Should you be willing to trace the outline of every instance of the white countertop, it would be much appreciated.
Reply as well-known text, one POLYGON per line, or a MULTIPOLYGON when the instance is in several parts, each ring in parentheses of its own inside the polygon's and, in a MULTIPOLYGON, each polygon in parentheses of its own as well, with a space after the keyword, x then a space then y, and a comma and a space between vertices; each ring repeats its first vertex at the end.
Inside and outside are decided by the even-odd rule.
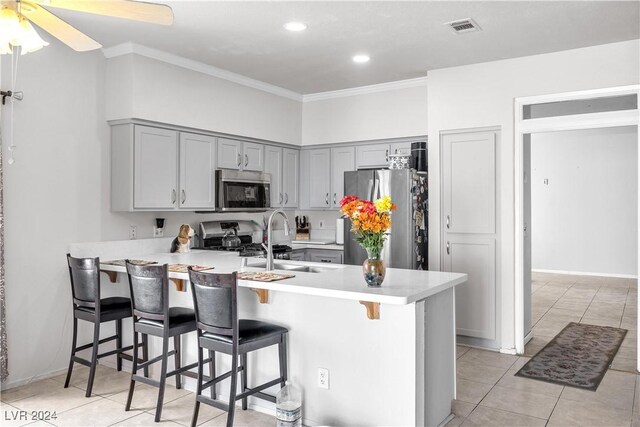
MULTIPOLYGON (((467 274, 387 268, 384 282, 380 288, 370 288, 366 286, 360 266, 281 260, 274 261, 289 264, 314 266, 324 269, 319 273, 280 270, 273 270, 277 273, 295 274, 295 277, 275 282, 262 282, 239 280, 238 286, 280 292, 286 292, 342 299, 376 302, 387 304, 404 305, 422 300, 466 281, 467 274)), ((160 263, 200 265, 215 267, 213 272, 226 273, 234 271, 259 271, 263 269, 251 268, 250 264, 264 261, 258 258, 250 258, 248 267, 241 268, 242 258, 234 253, 193 250, 187 254, 155 253, 135 255, 129 258, 153 261, 160 263)), ((113 265, 101 264, 101 270, 121 272, 126 272, 125 268, 113 265)), ((188 273, 170 273, 169 278, 188 280, 188 273)))
POLYGON ((333 243, 331 244, 323 244, 303 243, 291 243, 290 246, 294 249, 323 249, 341 251, 345 248, 343 245, 333 243))

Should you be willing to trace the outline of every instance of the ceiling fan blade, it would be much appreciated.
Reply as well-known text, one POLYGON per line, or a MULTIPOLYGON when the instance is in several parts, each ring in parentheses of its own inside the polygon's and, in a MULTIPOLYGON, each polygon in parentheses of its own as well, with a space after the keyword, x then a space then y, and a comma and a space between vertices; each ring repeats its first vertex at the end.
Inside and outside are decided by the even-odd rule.
POLYGON ((23 9, 23 15, 38 26, 76 51, 88 51, 98 49, 102 47, 102 45, 59 18, 38 5, 33 4, 32 7, 23 9))
POLYGON ((83 12, 114 17, 164 25, 172 25, 174 16, 172 9, 167 5, 124 0, 35 0, 47 6, 49 6, 83 12))

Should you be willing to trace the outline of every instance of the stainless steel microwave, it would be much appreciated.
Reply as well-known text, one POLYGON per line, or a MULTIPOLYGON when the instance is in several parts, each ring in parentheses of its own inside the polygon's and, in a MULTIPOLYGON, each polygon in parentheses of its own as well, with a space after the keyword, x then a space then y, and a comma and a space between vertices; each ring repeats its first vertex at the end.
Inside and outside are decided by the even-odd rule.
POLYGON ((258 172, 252 172, 229 170, 216 170, 216 193, 217 197, 216 206, 216 211, 264 211, 270 209, 270 187, 271 175, 258 172))

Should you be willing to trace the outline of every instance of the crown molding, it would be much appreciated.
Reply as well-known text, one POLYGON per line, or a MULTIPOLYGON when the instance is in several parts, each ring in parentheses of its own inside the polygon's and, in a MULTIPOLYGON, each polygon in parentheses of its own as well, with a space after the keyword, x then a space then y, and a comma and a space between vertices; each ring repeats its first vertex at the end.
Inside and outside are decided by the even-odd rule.
POLYGON ((302 96, 303 102, 308 102, 322 100, 352 96, 357 95, 374 93, 405 88, 427 86, 427 76, 422 77, 378 84, 363 86, 332 91, 322 92, 311 94, 306 94, 302 96))
POLYGON ((264 82, 193 60, 152 48, 130 42, 126 42, 112 47, 101 49, 106 58, 112 58, 129 54, 135 54, 153 59, 209 75, 279 96, 300 102, 307 102, 360 95, 414 87, 420 87, 427 86, 427 76, 416 78, 357 87, 302 95, 296 92, 264 82))
POLYGON ((135 54, 153 59, 202 73, 266 92, 300 102, 303 100, 303 96, 299 93, 264 82, 193 60, 152 48, 130 42, 126 42, 112 47, 101 49, 106 58, 112 58, 129 54, 135 54))

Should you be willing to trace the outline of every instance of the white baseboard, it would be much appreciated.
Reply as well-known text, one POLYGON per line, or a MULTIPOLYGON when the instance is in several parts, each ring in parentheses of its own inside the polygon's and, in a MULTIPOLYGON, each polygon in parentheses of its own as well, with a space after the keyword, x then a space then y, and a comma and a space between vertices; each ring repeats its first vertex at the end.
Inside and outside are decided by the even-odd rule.
POLYGON ((26 378, 15 380, 9 381, 1 385, 1 390, 3 391, 7 390, 24 385, 37 381, 55 377, 61 374, 66 373, 68 368, 67 367, 58 369, 34 376, 26 378))
POLYGON ((592 276, 604 277, 623 278, 636 279, 639 277, 636 275, 623 274, 605 273, 585 272, 571 271, 557 270, 537 269, 532 269, 532 272, 544 273, 559 274, 569 275, 592 276))

